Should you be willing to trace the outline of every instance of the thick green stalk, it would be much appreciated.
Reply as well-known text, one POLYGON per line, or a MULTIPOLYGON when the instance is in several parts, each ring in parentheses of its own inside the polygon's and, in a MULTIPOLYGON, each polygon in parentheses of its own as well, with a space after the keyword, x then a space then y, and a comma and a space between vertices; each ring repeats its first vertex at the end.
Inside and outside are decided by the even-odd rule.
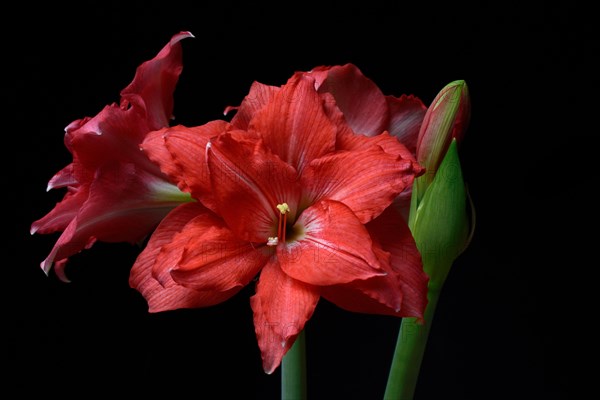
POLYGON ((435 292, 429 291, 428 296, 429 302, 425 311, 423 324, 418 324, 416 318, 403 318, 401 324, 393 359, 384 396, 384 400, 412 400, 416 386, 422 360, 425 350, 435 310, 439 296, 439 292, 435 292))
POLYGON ((453 140, 434 178, 423 196, 419 195, 419 186, 414 184, 409 219, 408 223, 422 258, 424 272, 429 276, 427 297, 428 303, 424 313, 424 323, 419 325, 415 318, 406 318, 402 320, 384 397, 387 400, 412 400, 436 307, 440 293, 454 261, 468 244, 471 229, 466 212, 466 193, 455 140, 453 140))
POLYGON ((303 330, 298 336, 292 348, 287 352, 282 361, 281 372, 281 400, 305 400, 307 397, 306 372, 306 366, 305 335, 303 330))

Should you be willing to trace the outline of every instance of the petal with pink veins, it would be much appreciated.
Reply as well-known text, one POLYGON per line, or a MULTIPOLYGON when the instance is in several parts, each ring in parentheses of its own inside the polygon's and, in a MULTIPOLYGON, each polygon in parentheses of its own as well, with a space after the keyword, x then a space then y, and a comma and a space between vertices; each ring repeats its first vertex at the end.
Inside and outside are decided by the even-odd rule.
POLYGON ((303 211, 294 227, 294 235, 284 244, 280 244, 277 248, 277 255, 282 270, 295 279, 313 285, 331 285, 366 279, 380 275, 384 275, 377 258, 373 252, 371 239, 365 227, 348 207, 340 202, 326 200, 318 203, 303 211))
MULTIPOLYGON (((144 141, 140 144, 140 148, 150 160, 160 167, 161 172, 165 174, 171 181, 176 183, 179 189, 185 192, 191 192, 191 190, 186 182, 180 169, 174 161, 171 153, 168 149, 165 143, 165 135, 171 128, 165 128, 148 133, 144 141)), ((175 126, 173 129, 178 129, 175 126)))
POLYGON ((183 249, 180 259, 175 263, 170 273, 173 280, 182 286, 201 291, 214 291, 221 292, 246 286, 257 274, 274 252, 272 248, 262 245, 254 245, 250 242, 239 240, 220 218, 215 215, 204 215, 192 219, 173 239, 173 247, 177 249, 183 249))
POLYGON ((326 116, 322 100, 314 88, 314 81, 308 76, 297 73, 284 85, 262 109, 255 114, 250 122, 248 130, 252 132, 256 132, 264 139, 266 146, 284 161, 292 165, 299 173, 313 160, 334 150, 335 144, 336 128, 326 116))
POLYGON ((181 255, 173 254, 159 258, 159 255, 165 246, 172 242, 173 237, 184 228, 188 222, 199 215, 208 211, 198 203, 187 203, 176 208, 162 221, 153 234, 145 248, 140 254, 131 270, 129 281, 130 286, 140 292, 147 302, 151 313, 186 308, 194 308, 211 306, 225 301, 239 291, 237 288, 227 292, 199 291, 187 288, 176 283, 170 278, 169 270, 170 266, 169 259, 178 259, 181 255), (163 283, 161 284, 153 275, 153 271, 163 283))
POLYGON ((349 311, 379 314, 396 315, 400 310, 403 295, 397 279, 391 268, 390 263, 391 255, 380 248, 377 243, 373 243, 373 251, 386 275, 373 277, 365 280, 359 280, 351 282, 347 284, 323 287, 322 295, 333 303, 349 311))
POLYGON ((219 206, 219 213, 233 232, 242 240, 258 243, 266 243, 268 238, 277 236, 277 226, 280 213, 275 206, 286 202, 292 211, 287 215, 290 220, 295 220, 300 192, 296 171, 277 156, 271 153, 256 136, 244 131, 233 131, 215 138, 207 149, 207 157, 213 194, 219 206))
POLYGON ((302 176, 303 189, 307 198, 302 201, 309 204, 322 199, 327 199, 339 201, 350 207, 362 223, 366 223, 379 215, 383 210, 389 206, 397 195, 411 185, 416 175, 421 172, 420 166, 410 159, 404 159, 399 155, 388 154, 380 147, 373 146, 366 150, 341 152, 323 157, 312 162, 302 176))
POLYGON ((401 312, 403 316, 422 317, 427 303, 427 289, 429 278, 423 269, 422 260, 411 232, 401 215, 397 211, 395 207, 390 207, 378 218, 366 225, 374 241, 385 251, 389 252, 391 256, 390 264, 399 281, 403 295, 401 312))
POLYGON ((206 147, 210 139, 230 129, 231 125, 226 121, 216 120, 203 125, 189 128, 181 125, 152 132, 143 143, 141 147, 148 157, 160 166, 162 172, 168 175, 173 181, 177 182, 180 189, 191 193, 194 198, 199 200, 213 211, 217 209, 212 193, 208 167, 206 157, 206 147))
POLYGON ((282 272, 277 263, 276 257, 272 259, 262 270, 257 286, 256 294, 250 298, 254 317, 254 324, 263 362, 263 370, 270 375, 280 364, 283 357, 291 347, 299 334, 304 328, 307 321, 311 318, 319 299, 319 292, 317 288, 294 279, 282 272))
POLYGON ((271 101, 273 96, 281 89, 275 86, 266 85, 255 81, 251 86, 248 96, 246 95, 239 107, 227 107, 225 111, 226 116, 231 110, 236 110, 236 115, 231 119, 231 123, 236 129, 247 130, 252 117, 267 104, 271 101))

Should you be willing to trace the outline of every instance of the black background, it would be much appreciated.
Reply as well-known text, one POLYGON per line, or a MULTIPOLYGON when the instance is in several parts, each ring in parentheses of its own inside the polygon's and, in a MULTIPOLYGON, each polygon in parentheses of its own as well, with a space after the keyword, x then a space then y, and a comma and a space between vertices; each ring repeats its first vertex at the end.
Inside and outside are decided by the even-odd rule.
MULTIPOLYGON (((252 286, 225 303, 211 308, 148 314, 143 298, 128 286, 128 272, 140 249, 128 244, 100 244, 71 258, 67 271, 73 283, 60 283, 53 274, 46 278, 39 266, 58 236, 28 235, 30 223, 46 214, 63 195, 62 191, 44 192, 48 179, 72 159, 63 144, 63 128, 75 119, 96 114, 107 104, 119 100, 119 91, 132 80, 136 66, 154 56, 177 31, 190 30, 196 38, 183 40, 184 68, 175 95, 175 122, 191 126, 222 117, 224 106, 238 104, 253 81, 282 85, 295 70, 353 62, 388 95, 416 94, 428 105, 443 86, 456 79, 466 79, 472 98, 472 121, 461 149, 464 173, 477 209, 477 233, 470 247, 455 263, 440 300, 418 384, 416 399, 484 399, 567 398, 577 386, 576 344, 582 344, 588 321, 575 316, 585 298, 581 288, 594 264, 585 258, 591 237, 578 228, 587 224, 593 204, 590 151, 598 131, 584 122, 593 115, 597 85, 598 28, 592 13, 572 2, 551 6, 541 2, 478 6, 364 2, 296 3, 274 7, 250 1, 242 5, 204 5, 200 2, 91 2, 69 6, 20 4, 3 18, 3 74, 4 120, 3 189, 5 223, 3 246, 3 388, 24 394, 55 393, 87 399, 92 394, 171 394, 170 398, 279 398, 279 370, 269 377, 262 370, 249 304, 252 286)), ((307 327, 309 397, 313 399, 381 399, 400 321, 395 318, 347 313, 322 300, 307 327)))

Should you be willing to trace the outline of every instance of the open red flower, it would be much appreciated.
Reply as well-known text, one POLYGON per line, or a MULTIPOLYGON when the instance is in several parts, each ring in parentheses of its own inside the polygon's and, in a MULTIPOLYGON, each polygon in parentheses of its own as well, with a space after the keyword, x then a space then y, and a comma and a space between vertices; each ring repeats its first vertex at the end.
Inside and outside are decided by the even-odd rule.
POLYGON ((173 37, 155 58, 140 65, 133 80, 121 93, 121 103, 107 106, 95 117, 77 120, 66 127, 65 144, 73 156, 73 162, 57 173, 49 182, 48 189, 67 188, 66 196, 45 216, 32 224, 31 231, 45 234, 63 231, 48 257, 40 265, 47 274, 54 263, 58 275, 65 280, 64 267, 68 258, 97 241, 116 242, 138 242, 151 232, 167 213, 182 202, 192 200, 168 181, 166 175, 140 151, 140 144, 149 132, 168 126, 172 117, 174 89, 182 69, 180 40, 191 36, 190 32, 181 32, 173 37))
POLYGON ((179 206, 162 221, 132 269, 129 283, 144 295, 152 312, 185 307, 203 307, 221 302, 235 294, 259 275, 255 294, 251 299, 256 332, 266 373, 273 372, 309 319, 321 296, 350 311, 402 316, 421 317, 426 303, 427 277, 422 270, 421 259, 407 225, 391 205, 394 199, 409 186, 422 171, 412 155, 396 138, 386 133, 371 137, 355 134, 345 122, 333 115, 327 97, 317 92, 315 78, 298 72, 281 89, 255 84, 252 91, 260 96, 253 110, 243 109, 231 123, 216 121, 194 128, 179 126, 156 131, 145 140, 142 147, 171 179, 187 187, 199 202, 179 206))
MULTIPOLYGON (((384 95, 380 88, 370 79, 365 76, 356 65, 349 63, 341 66, 319 66, 303 74, 312 77, 315 82, 315 87, 326 102, 326 112, 331 121, 336 124, 339 132, 346 133, 336 144, 336 148, 343 149, 353 144, 355 135, 374 137, 385 132, 397 138, 416 159, 419 134, 427 108, 417 96, 404 94, 400 96, 384 95)), ((238 110, 231 122, 242 129, 246 129, 250 120, 255 112, 259 111, 280 88, 255 82, 250 92, 238 107, 227 107, 225 111, 238 110)), ((410 184, 395 200, 395 205, 407 220, 412 188, 410 184)))

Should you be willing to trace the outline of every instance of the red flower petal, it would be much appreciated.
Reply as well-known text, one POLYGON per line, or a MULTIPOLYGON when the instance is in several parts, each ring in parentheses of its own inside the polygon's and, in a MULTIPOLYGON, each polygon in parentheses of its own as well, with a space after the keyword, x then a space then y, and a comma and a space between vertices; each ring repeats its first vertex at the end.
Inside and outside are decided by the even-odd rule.
POLYGON ((427 301, 427 289, 428 277, 423 271, 421 258, 407 225, 393 208, 389 208, 379 217, 368 224, 367 227, 373 239, 373 249, 387 275, 375 277, 362 281, 357 281, 342 285, 322 287, 322 296, 338 306, 349 311, 364 313, 389 315, 401 317, 413 317, 422 318, 427 301))
POLYGON ((71 124, 66 133, 74 159, 87 169, 93 170, 111 162, 130 162, 160 176, 159 168, 149 160, 140 150, 140 144, 151 130, 146 120, 132 109, 124 110, 115 105, 106 107, 99 113, 81 126, 71 124))
POLYGON ((180 233, 175 237, 174 242, 182 242, 179 237, 187 239, 183 249, 180 260, 171 272, 172 279, 179 284, 199 291, 225 291, 246 286, 257 274, 273 254, 273 250, 265 245, 257 247, 251 243, 237 239, 233 233, 219 218, 203 215, 190 221, 180 233))
MULTIPOLYGON (((172 156, 165 143, 165 134, 171 129, 178 129, 179 126, 171 128, 165 128, 148 133, 142 144, 140 145, 140 149, 145 153, 147 157, 155 163, 166 176, 168 176, 171 181, 176 183, 179 189, 185 192, 192 192, 184 178, 180 170, 180 169, 174 161, 172 156)), ((188 128, 180 127, 184 130, 188 128)))
POLYGON ((257 287, 256 294, 250 298, 254 316, 254 324, 263 362, 263 370, 270 375, 280 364, 283 357, 291 347, 299 334, 304 328, 305 324, 313 314, 319 299, 319 293, 316 288, 293 279, 281 271, 274 257, 262 270, 257 287))
POLYGON ((239 107, 228 107, 225 112, 226 115, 230 110, 235 109, 237 111, 230 123, 238 129, 247 130, 250 122, 255 113, 262 109, 267 104, 272 100, 274 95, 280 90, 280 88, 273 86, 262 84, 258 82, 254 82, 251 86, 249 93, 243 100, 239 107))
MULTIPOLYGON (((175 209, 162 221, 153 234, 144 250, 138 257, 131 271, 129 281, 130 286, 139 291, 148 303, 150 313, 178 309, 204 307, 220 303, 234 295, 239 289, 223 292, 207 291, 203 292, 187 288, 177 284, 170 278, 169 265, 165 260, 180 258, 174 254, 169 257, 163 256, 161 264, 157 265, 159 256, 164 246, 170 243, 175 235, 192 219, 200 214, 207 213, 206 209, 197 203, 187 203, 175 209), (153 269, 163 283, 161 284, 153 276, 153 269)), ((180 250, 174 247, 175 251, 180 250)))
POLYGON ((399 156, 403 159, 414 161, 413 162, 415 169, 421 169, 416 162, 416 159, 414 153, 410 152, 404 144, 399 141, 396 137, 392 136, 387 131, 372 137, 368 137, 363 135, 347 134, 338 135, 336 146, 338 150, 347 150, 351 151, 362 150, 367 150, 376 146, 381 148, 390 155, 399 156))
POLYGON ((171 128, 165 134, 165 142, 167 147, 173 158, 174 162, 177 166, 181 175, 189 187, 194 198, 198 199, 202 199, 210 194, 210 181, 208 168, 205 155, 206 151, 206 146, 212 137, 216 136, 224 132, 230 128, 230 124, 224 121, 213 121, 201 126, 191 128, 179 127, 176 129, 171 128))
POLYGON ((55 260, 62 260, 88 247, 96 240, 108 242, 127 242, 134 243, 138 242, 148 234, 168 212, 181 203, 163 202, 158 201, 154 198, 153 186, 165 183, 160 179, 142 170, 137 169, 134 164, 114 164, 105 166, 99 169, 96 176, 89 189, 89 195, 81 207, 77 215, 60 237, 49 256, 42 264, 42 268, 47 272, 55 260))
POLYGON ((234 131, 222 135, 212 141, 207 153, 213 193, 219 205, 219 213, 238 237, 242 240, 259 243, 266 243, 268 238, 277 236, 277 225, 280 213, 275 206, 286 202, 292 210, 288 215, 289 220, 294 221, 300 194, 296 170, 268 151, 257 137, 244 131, 234 131))
POLYGON ((299 237, 277 247, 277 255, 282 270, 293 278, 306 283, 316 285, 330 285, 346 283, 359 279, 367 279, 371 277, 384 274, 375 255, 372 250, 372 242, 366 229, 347 206, 335 201, 322 201, 303 211, 294 227, 298 232, 299 237))
POLYGON ((36 233, 47 234, 65 230, 66 228, 76 216, 88 197, 89 189, 88 187, 84 187, 78 190, 74 189, 69 191, 61 201, 46 215, 32 224, 30 232, 32 234, 36 233))
POLYGON ((391 266, 400 283, 403 296, 402 301, 401 316, 422 317, 427 303, 427 287, 429 278, 423 269, 421 257, 411 232, 401 216, 394 207, 390 207, 378 218, 366 225, 372 237, 383 249, 391 254, 391 266))
POLYGON ((386 275, 373 277, 365 280, 360 280, 341 285, 323 287, 322 295, 330 301, 338 306, 347 310, 357 312, 378 314, 395 315, 400 311, 403 294, 397 279, 390 265, 391 255, 380 248, 377 243, 373 243, 373 251, 386 275))
POLYGON ((295 167, 300 172, 313 160, 334 150, 336 131, 335 127, 329 120, 324 112, 322 100, 315 90, 313 79, 301 74, 295 74, 280 91, 273 95, 272 100, 256 113, 249 125, 249 131, 258 132, 263 138, 266 145, 283 160, 295 167))
POLYGON ((47 191, 54 189, 77 185, 81 181, 77 179, 77 163, 71 163, 55 174, 50 180, 47 187, 47 191))
POLYGON ((156 57, 141 64, 137 69, 134 79, 126 88, 121 91, 122 103, 125 107, 130 104, 140 112, 149 123, 149 130, 154 130, 169 126, 169 122, 172 118, 173 106, 173 93, 182 69, 182 50, 180 42, 183 38, 194 37, 190 32, 180 32, 172 37, 169 43, 163 47, 156 57))
POLYGON ((358 151, 342 152, 326 156, 312 162, 305 171, 302 177, 303 188, 309 197, 309 204, 322 199, 329 199, 339 201, 350 207, 362 223, 366 223, 380 214, 384 209, 388 207, 397 195, 412 184, 414 177, 422 172, 420 168, 412 159, 404 159, 399 155, 388 154, 380 147, 372 147, 366 150, 358 151))
POLYGON ((201 201, 213 211, 217 208, 211 192, 211 187, 209 173, 205 155, 206 151, 206 146, 210 139, 230 129, 231 125, 224 121, 216 120, 200 126, 190 128, 180 125, 155 132, 149 135, 142 145, 142 149, 148 154, 149 158, 158 164, 163 172, 169 176, 173 181, 177 182, 180 189, 191 193, 193 197, 201 201))
POLYGON ((65 230, 42 266, 46 272, 56 259, 63 267, 67 257, 91 245, 96 239, 110 241, 135 241, 149 233, 175 203, 168 204, 153 196, 160 186, 169 185, 158 167, 139 150, 139 146, 148 132, 168 125, 168 121, 171 116, 174 88, 181 69, 181 50, 178 41, 191 34, 183 32, 172 38, 171 42, 153 59, 140 66, 132 83, 122 91, 122 104, 107 106, 93 118, 86 117, 74 121, 66 127, 65 145, 73 155, 73 162, 58 173, 50 180, 48 188, 67 187, 69 191, 62 202, 46 216, 32 225, 32 230, 47 233, 58 230, 65 230))
POLYGON ((386 100, 383 94, 374 82, 365 77, 359 69, 354 64, 348 64, 341 66, 335 66, 328 69, 327 77, 318 88, 319 93, 328 92, 332 94, 338 107, 342 111, 347 122, 354 132, 369 136, 374 136, 386 130, 390 118, 386 100))
POLYGON ((416 147, 420 128, 424 118, 427 108, 420 99, 411 95, 404 95, 399 98, 387 95, 386 99, 390 112, 390 122, 387 130, 403 144, 407 147, 410 152, 416 157, 416 147))

